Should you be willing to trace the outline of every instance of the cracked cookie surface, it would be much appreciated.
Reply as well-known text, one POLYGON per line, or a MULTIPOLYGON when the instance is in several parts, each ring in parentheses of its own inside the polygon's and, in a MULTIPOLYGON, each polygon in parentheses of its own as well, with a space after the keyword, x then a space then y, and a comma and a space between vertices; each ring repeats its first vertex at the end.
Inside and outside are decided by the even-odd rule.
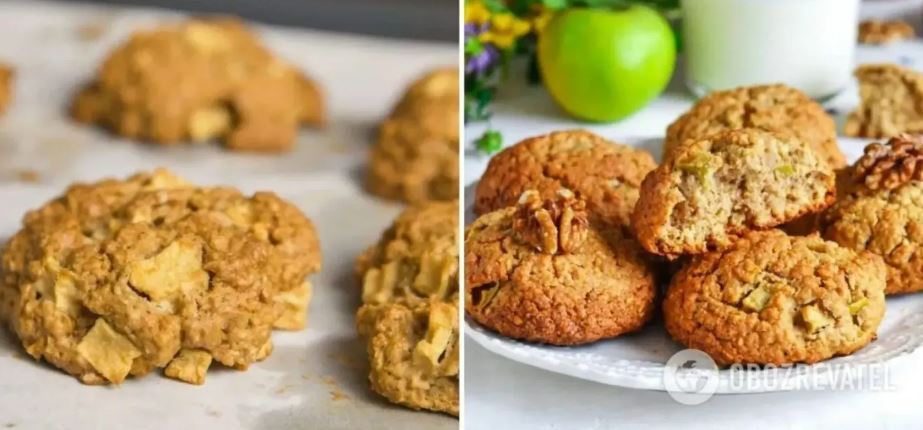
POLYGON ((640 243, 650 252, 672 258, 682 254, 695 254, 727 247, 738 237, 749 230, 770 228, 794 220, 803 215, 820 211, 833 203, 835 191, 835 172, 809 148, 794 138, 783 138, 765 131, 753 129, 723 131, 698 141, 686 143, 667 161, 645 178, 638 203, 632 216, 632 226, 640 243))
POLYGON ((858 160, 855 166, 853 191, 840 198, 822 217, 822 231, 825 238, 857 251, 868 251, 882 257, 888 269, 887 295, 923 291, 923 179, 923 141, 916 137, 902 136, 890 140, 886 145, 872 144, 866 147, 865 155, 858 160))
POLYGON ((187 140, 196 142, 219 139, 231 150, 286 151, 292 147, 299 127, 303 124, 321 125, 325 118, 322 96, 319 87, 302 73, 267 50, 242 22, 231 18, 195 19, 133 34, 129 40, 114 50, 102 64, 94 80, 78 93, 71 106, 72 115, 80 122, 99 124, 122 136, 164 144, 172 144, 187 140))
POLYGON ((621 227, 598 222, 588 217, 584 203, 568 192, 550 199, 542 199, 537 191, 528 191, 520 204, 483 215, 467 228, 465 242, 465 308, 468 314, 480 324, 505 336, 529 341, 559 345, 577 345, 617 336, 640 329, 653 315, 655 288, 655 273, 637 244, 621 227))
POLYGON ((650 154, 644 151, 609 141, 588 131, 570 130, 530 138, 504 150, 492 158, 475 191, 474 212, 480 215, 496 210, 515 205, 521 194, 527 190, 536 190, 545 198, 552 198, 560 188, 570 189, 587 202, 590 211, 604 220, 619 225, 628 225, 631 212, 638 198, 640 186, 646 174, 655 168, 656 164, 650 154))
POLYGON ((459 412, 459 344, 458 309, 455 301, 443 302, 434 300, 411 303, 401 301, 378 305, 365 305, 358 311, 357 322, 361 333, 368 341, 367 347, 370 363, 369 379, 373 390, 393 402, 410 408, 436 411, 458 416, 459 412))
POLYGON ((320 250, 313 225, 298 209, 273 194, 264 192, 248 197, 231 188, 204 188, 194 186, 162 169, 126 179, 73 185, 61 196, 25 216, 22 229, 8 243, 2 255, 2 282, 0 286, 0 316, 13 330, 30 356, 46 361, 89 384, 121 383, 128 376, 142 376, 155 369, 167 367, 166 375, 199 384, 212 360, 240 370, 265 357, 271 349, 270 334, 273 327, 300 328, 291 324, 293 308, 277 302, 278 297, 297 291, 296 313, 304 314, 310 296, 306 276, 320 269, 320 250))
POLYGON ((756 128, 787 136, 792 136, 806 143, 829 164, 835 168, 846 165, 846 158, 838 146, 835 122, 820 105, 796 89, 782 85, 763 85, 710 93, 668 127, 664 144, 663 160, 668 160, 673 152, 688 140, 698 140, 720 131, 729 129, 756 128))
POLYGON ((902 133, 923 133, 923 73, 894 64, 861 65, 854 73, 859 82, 860 105, 848 117, 843 130, 847 136, 878 138, 894 137, 902 133))
POLYGON ((459 85, 457 68, 444 68, 427 73, 411 85, 388 117, 380 124, 377 141, 371 152, 366 181, 366 187, 371 193, 389 199, 415 203, 431 200, 450 200, 458 198, 459 165, 458 153, 459 149, 459 85))
POLYGON ((725 251, 694 256, 672 280, 663 303, 665 325, 671 336, 681 344, 706 352, 721 366, 739 363, 767 364, 812 363, 855 352, 873 340, 884 314, 885 267, 880 258, 867 252, 859 254, 817 236, 791 237, 778 230, 749 233, 725 251))

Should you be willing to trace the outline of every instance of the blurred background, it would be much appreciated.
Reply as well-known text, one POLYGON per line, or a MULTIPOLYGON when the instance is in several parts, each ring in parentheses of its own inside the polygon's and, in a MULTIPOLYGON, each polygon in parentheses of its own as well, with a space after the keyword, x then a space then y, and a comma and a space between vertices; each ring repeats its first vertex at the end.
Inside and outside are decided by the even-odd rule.
POLYGON ((360 33, 379 36, 447 41, 458 41, 459 0, 100 0, 93 3, 160 7, 198 13, 225 13, 238 15, 246 19, 272 24, 305 27, 342 32, 360 33))

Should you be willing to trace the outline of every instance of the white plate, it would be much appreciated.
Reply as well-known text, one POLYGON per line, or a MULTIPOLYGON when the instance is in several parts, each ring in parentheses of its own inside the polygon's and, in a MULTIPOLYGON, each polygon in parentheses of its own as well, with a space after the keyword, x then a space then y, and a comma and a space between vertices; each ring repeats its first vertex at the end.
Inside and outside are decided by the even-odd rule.
MULTIPOLYGON (((610 385, 632 388, 665 391, 664 372, 667 359, 684 348, 670 339, 663 326, 658 313, 653 322, 637 333, 578 347, 561 347, 526 343, 510 339, 495 333, 466 318, 466 333, 468 337, 492 352, 518 362, 561 374, 610 385)), ((853 355, 837 358, 812 366, 799 366, 791 370, 760 370, 734 373, 729 370, 718 371, 717 393, 747 393, 790 390, 805 387, 825 387, 869 382, 857 380, 869 376, 841 371, 849 365, 879 364, 915 350, 923 343, 923 293, 887 299, 886 316, 879 329, 877 340, 853 355)), ((865 141, 844 138, 839 143, 849 159, 854 160, 860 155, 865 141)), ((474 192, 477 182, 466 188, 466 225, 476 219, 472 211, 474 192)), ((627 144, 642 145, 658 155, 661 148, 659 143, 650 139, 639 140, 619 139, 627 144)))

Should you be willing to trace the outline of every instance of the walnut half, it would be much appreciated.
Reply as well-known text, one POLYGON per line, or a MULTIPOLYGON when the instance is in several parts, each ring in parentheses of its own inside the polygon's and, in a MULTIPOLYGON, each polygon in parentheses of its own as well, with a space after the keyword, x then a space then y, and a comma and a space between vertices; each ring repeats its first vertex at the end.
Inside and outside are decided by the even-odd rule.
POLYGON ((542 253, 553 254, 574 252, 586 239, 588 227, 588 222, 585 202, 579 199, 569 190, 561 189, 555 198, 542 200, 538 192, 530 189, 521 195, 513 220, 513 228, 519 239, 535 248, 542 253))
POLYGON ((868 189, 873 191, 894 189, 910 181, 923 180, 923 137, 903 134, 889 140, 886 144, 874 143, 866 146, 863 156, 856 162, 854 172, 854 179, 857 184, 863 185, 868 189))

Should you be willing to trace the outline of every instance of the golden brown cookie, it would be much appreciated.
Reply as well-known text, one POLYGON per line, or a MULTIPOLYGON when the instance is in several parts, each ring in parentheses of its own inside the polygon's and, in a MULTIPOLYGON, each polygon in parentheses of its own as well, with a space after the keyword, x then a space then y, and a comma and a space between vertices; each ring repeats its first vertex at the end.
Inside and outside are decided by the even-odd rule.
POLYGON ((0 63, 0 115, 5 113, 12 101, 13 95, 13 82, 15 75, 14 70, 10 67, 0 63))
POLYGON ((639 329, 651 318, 654 309, 655 283, 654 272, 636 242, 620 227, 598 222, 588 217, 585 203, 566 190, 554 198, 542 200, 538 191, 525 192, 520 204, 483 215, 467 228, 465 243, 465 308, 468 314, 480 324, 505 336, 529 341, 560 345, 576 345, 614 337, 639 329))
POLYGON ((699 101, 687 112, 677 119, 668 127, 664 144, 664 160, 687 140, 697 140, 726 129, 757 128, 796 138, 804 142, 813 149, 835 169, 846 164, 845 156, 838 147, 835 123, 820 105, 799 90, 782 85, 761 85, 711 93, 699 101))
POLYGON ((923 291, 923 141, 920 137, 901 136, 892 139, 885 145, 874 143, 866 147, 864 156, 859 159, 854 167, 854 191, 839 198, 836 204, 823 214, 822 224, 824 237, 856 251, 868 251, 882 257, 888 268, 887 294, 897 294, 923 291))
POLYGON ((129 178, 73 185, 60 197, 25 215, 22 229, 10 240, 2 255, 2 282, 0 286, 0 317, 8 323, 30 356, 44 360, 90 384, 120 383, 128 376, 142 376, 157 368, 167 367, 167 375, 200 384, 211 361, 242 369, 268 355, 271 329, 281 321, 302 320, 309 297, 305 277, 320 269, 320 250, 313 225, 298 209, 271 193, 260 192, 248 198, 233 188, 200 188, 162 170, 129 178), (279 301, 287 295, 300 297, 295 303, 279 301))
POLYGON ((682 254, 695 254, 727 247, 740 235, 750 230, 764 229, 780 225, 812 212, 818 212, 833 203, 835 192, 835 175, 832 169, 808 147, 792 137, 784 138, 772 133, 755 129, 724 130, 701 140, 684 144, 671 158, 646 177, 641 189, 641 195, 632 217, 632 226, 641 245, 650 252, 672 258, 682 254))
POLYGON ((369 378, 373 390, 393 402, 414 409, 424 409, 459 416, 459 344, 458 309, 455 302, 424 301, 410 305, 403 303, 395 303, 384 305, 364 305, 357 316, 358 324, 368 341, 368 352, 370 359, 370 371, 369 378))
POLYGON ((285 151, 292 147, 299 127, 303 124, 321 125, 325 117, 321 93, 316 84, 295 68, 274 56, 239 20, 228 18, 196 19, 135 33, 128 41, 114 50, 101 66, 96 78, 77 94, 72 105, 72 114, 79 122, 99 124, 122 136, 172 145, 182 140, 201 141, 220 139, 231 149, 262 151, 285 151))
POLYGON ((428 73, 412 84, 386 120, 380 125, 378 139, 371 152, 366 187, 370 192, 385 198, 413 203, 431 200, 448 200, 457 199, 459 182, 459 109, 459 90, 458 71, 455 67, 439 69, 428 73))
POLYGON ((415 409, 426 409, 457 415, 459 406, 458 355, 458 201, 427 202, 406 209, 382 235, 378 243, 367 250, 357 259, 355 270, 362 282, 362 305, 357 314, 357 328, 361 336, 367 339, 372 389, 392 402, 415 409))
POLYGON ((737 363, 772 364, 813 363, 857 351, 874 339, 885 310, 885 268, 880 258, 869 253, 858 254, 833 242, 825 241, 816 236, 790 237, 777 230, 748 233, 727 250, 694 256, 672 280, 663 303, 665 325, 671 336, 686 347, 705 351, 721 366, 737 363))
POLYGON ((845 134, 849 136, 876 138, 884 138, 896 136, 902 133, 923 133, 923 73, 894 64, 862 65, 854 73, 859 82, 860 106, 848 115, 844 130, 845 134))
POLYGON ((444 300, 458 291, 458 201, 445 202, 429 202, 406 209, 382 235, 378 243, 367 250, 357 259, 355 270, 362 282, 362 303, 379 304, 400 300, 413 302, 432 299, 444 300))
POLYGON ((908 39, 913 38, 915 34, 914 28, 906 22, 901 20, 865 20, 860 23, 858 31, 858 39, 860 43, 867 44, 885 44, 908 39))
POLYGON ((631 212, 638 198, 639 188, 646 174, 655 168, 656 164, 650 154, 644 151, 609 141, 585 130, 571 130, 552 133, 527 139, 507 148, 492 158, 476 189, 474 211, 480 215, 496 210, 515 205, 520 195, 528 189, 537 190, 543 198, 552 198, 560 188, 570 189, 587 202, 590 211, 604 220, 619 225, 628 225, 631 212))

